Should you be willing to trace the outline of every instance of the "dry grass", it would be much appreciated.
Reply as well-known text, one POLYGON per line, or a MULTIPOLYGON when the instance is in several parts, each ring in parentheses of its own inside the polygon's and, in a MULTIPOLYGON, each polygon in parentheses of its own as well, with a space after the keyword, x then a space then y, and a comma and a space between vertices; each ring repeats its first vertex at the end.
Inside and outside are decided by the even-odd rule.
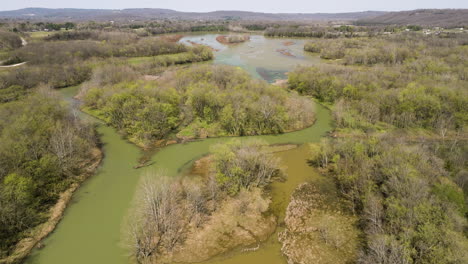
POLYGON ((341 210, 338 205, 339 200, 334 192, 320 190, 311 183, 304 183, 297 188, 292 196, 291 202, 288 206, 285 221, 286 225, 286 229, 279 234, 279 240, 283 243, 282 247, 282 251, 287 257, 289 263, 306 263, 326 264, 353 263, 356 259, 359 245, 358 240, 359 232, 356 226, 357 222, 357 218, 341 210))

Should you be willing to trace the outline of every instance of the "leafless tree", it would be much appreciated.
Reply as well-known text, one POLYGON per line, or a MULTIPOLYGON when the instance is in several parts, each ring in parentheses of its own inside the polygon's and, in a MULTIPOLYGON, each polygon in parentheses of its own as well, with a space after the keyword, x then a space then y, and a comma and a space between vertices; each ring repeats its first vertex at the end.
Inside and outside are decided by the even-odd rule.
POLYGON ((161 250, 171 250, 181 236, 181 219, 183 218, 181 208, 179 203, 181 192, 181 187, 179 182, 169 178, 160 173, 151 172, 144 176, 138 188, 138 194, 135 200, 136 207, 131 213, 128 235, 128 244, 137 260, 144 261, 151 256, 156 254, 161 250))

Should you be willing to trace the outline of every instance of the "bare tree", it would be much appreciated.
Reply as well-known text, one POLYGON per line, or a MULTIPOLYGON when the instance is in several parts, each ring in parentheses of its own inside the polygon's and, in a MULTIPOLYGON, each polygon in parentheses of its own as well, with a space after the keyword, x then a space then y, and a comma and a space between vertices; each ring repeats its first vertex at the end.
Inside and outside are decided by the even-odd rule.
POLYGON ((181 227, 182 212, 179 203, 181 192, 181 187, 179 182, 164 176, 160 173, 151 172, 144 176, 138 188, 138 193, 135 200, 136 208, 131 212, 127 243, 132 251, 132 253, 138 261, 143 261, 163 250, 171 250, 181 236, 181 227))

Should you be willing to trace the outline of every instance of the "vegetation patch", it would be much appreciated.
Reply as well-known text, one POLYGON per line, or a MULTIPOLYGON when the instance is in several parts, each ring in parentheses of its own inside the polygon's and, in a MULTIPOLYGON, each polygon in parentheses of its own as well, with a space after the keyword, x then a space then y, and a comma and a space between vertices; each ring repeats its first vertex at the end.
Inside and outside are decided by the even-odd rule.
POLYGON ((216 40, 221 43, 224 44, 235 44, 242 43, 251 39, 249 35, 232 35, 224 36, 226 35, 221 35, 217 37, 216 36, 216 40))
POLYGON ((316 147, 315 155, 310 159, 312 163, 325 169, 327 174, 334 178, 342 195, 348 202, 351 209, 359 216, 366 239, 366 243, 359 255, 359 263, 401 263, 405 260, 411 263, 465 263, 468 259, 468 241, 463 233, 467 226, 467 222, 464 216, 466 205, 462 202, 463 190, 448 182, 444 176, 448 173, 438 158, 430 152, 414 146, 402 145, 389 140, 380 140, 373 138, 366 140, 341 139, 336 141, 324 142, 316 147))
MULTIPOLYGON (((357 227, 358 223, 357 218, 340 206, 340 200, 335 190, 330 192, 325 192, 324 188, 316 187, 316 183, 304 183, 295 189, 287 209, 285 221, 286 229, 279 234, 279 239, 282 244, 282 251, 290 263, 351 263, 356 261, 359 247, 359 238, 360 232, 357 227)), ((328 185, 334 186, 329 178, 327 179, 332 183, 328 185)))
POLYGON ((290 50, 286 49, 277 49, 276 51, 281 54, 285 56, 291 57, 295 57, 296 56, 292 54, 290 50))
POLYGON ((245 142, 233 141, 229 143, 214 146, 209 160, 204 159, 208 169, 200 176, 194 176, 175 179, 170 179, 160 175, 149 175, 144 178, 138 189, 134 208, 130 213, 126 235, 132 254, 139 262, 150 263, 185 262, 199 262, 237 247, 260 243, 273 233, 276 227, 276 217, 268 213, 270 199, 263 189, 272 181, 281 175, 278 160, 264 151, 265 143, 257 141, 245 142))
MULTIPOLYGON (((466 237, 467 224, 466 153, 466 134, 467 114, 466 107, 459 107, 467 103, 465 63, 466 51, 466 34, 436 37, 423 37, 415 33, 365 39, 338 39, 334 41, 319 39, 307 43, 304 50, 321 53, 322 58, 340 60, 313 67, 299 68, 288 75, 290 88, 314 97, 331 106, 336 126, 333 136, 338 138, 325 140, 319 144, 312 144, 311 165, 320 168, 325 175, 333 179, 343 201, 342 206, 359 218, 359 227, 364 235, 357 251, 356 263, 463 263, 468 261, 467 256, 468 241, 466 237)), ((291 259, 299 261, 306 253, 300 255, 303 239, 298 232, 298 243, 288 239, 288 229, 285 234, 286 242, 283 249, 291 259)), ((300 207, 294 200, 291 204, 291 216, 299 215, 300 207)), ((309 257, 316 258, 326 251, 321 251, 309 257)), ((330 228, 335 231, 340 230, 340 225, 330 228)), ((335 219, 334 224, 342 223, 339 219, 335 219)))
POLYGON ((161 78, 151 82, 133 81, 138 77, 129 69, 124 67, 117 71, 115 67, 103 68, 102 72, 97 71, 92 81, 85 85, 82 92, 86 109, 90 110, 123 133, 133 142, 148 147, 158 140, 167 139, 170 134, 175 134, 179 140, 188 140, 209 137, 272 134, 301 129, 311 125, 314 120, 311 101, 281 88, 251 79, 246 72, 232 67, 222 66, 198 66, 165 73, 161 78), (109 71, 116 75, 110 79, 109 71))
POLYGON ((78 182, 89 166, 90 161, 96 157, 95 150, 97 143, 93 127, 80 121, 68 111, 67 107, 63 105, 54 93, 45 88, 21 101, 8 103, 0 105, 0 159, 1 163, 0 172, 0 259, 12 253, 17 242, 27 237, 33 237, 33 243, 23 247, 19 245, 16 252, 20 258, 31 249, 33 245, 50 231, 38 231, 42 228, 34 228, 47 221, 51 214, 50 209, 55 205, 64 191, 78 182))
MULTIPOLYGON (((336 41, 347 47, 339 57, 344 58, 340 63, 330 64, 323 64, 319 66, 298 68, 288 75, 290 88, 304 94, 313 96, 322 102, 334 104, 333 108, 337 129, 356 129, 366 132, 387 131, 397 129, 411 129, 422 128, 446 138, 448 133, 461 135, 467 122, 468 112, 464 105, 468 104, 466 87, 467 83, 465 67, 468 50, 462 44, 466 35, 446 39, 432 38, 422 39, 412 35, 402 35, 387 39, 375 38, 364 43, 360 41, 352 40, 336 41), (361 45, 365 45, 359 52, 361 45)), ((327 44, 321 48, 326 55, 335 48, 327 44)), ((338 56, 332 51, 332 57, 338 56)))

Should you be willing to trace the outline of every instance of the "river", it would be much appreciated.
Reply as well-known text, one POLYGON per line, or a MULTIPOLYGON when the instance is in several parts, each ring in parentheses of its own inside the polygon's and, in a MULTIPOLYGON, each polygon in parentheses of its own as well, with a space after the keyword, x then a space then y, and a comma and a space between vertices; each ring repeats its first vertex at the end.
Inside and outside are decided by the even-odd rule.
MULTIPOLYGON (((210 146, 216 143, 227 141, 233 138, 215 138, 164 147, 151 156, 151 160, 155 163, 151 167, 137 170, 132 168, 143 154, 141 150, 125 140, 112 128, 99 123, 98 128, 105 155, 102 164, 94 176, 87 180, 74 195, 72 201, 66 211, 64 217, 55 230, 43 243, 44 247, 33 251, 25 263, 50 264, 82 264, 86 263, 115 264, 126 264, 130 262, 126 251, 121 244, 121 226, 132 200, 139 177, 148 169, 162 169, 170 175, 176 175, 198 158, 206 154, 210 146)), ((301 64, 311 65, 317 63, 319 58, 305 54, 302 48, 304 40, 288 39, 271 39, 256 35, 252 36, 250 41, 233 46, 224 46, 216 42, 216 34, 188 35, 179 41, 184 42, 191 41, 209 45, 216 49, 214 63, 232 65, 242 67, 254 76, 271 82, 278 78, 284 78, 286 72, 301 64), (284 49, 290 55, 284 55, 284 49)), ((329 110, 316 103, 315 108, 317 121, 314 125, 303 130, 279 135, 255 136, 272 144, 294 143, 303 145, 294 149, 277 153, 282 159, 282 165, 286 167, 288 179, 285 183, 274 183, 272 187, 273 203, 273 210, 280 218, 284 218, 284 212, 292 192, 299 183, 313 179, 316 172, 306 164, 308 150, 306 142, 317 142, 331 127, 331 118, 329 110)), ((281 256, 280 247, 275 233, 267 242, 263 243, 258 251, 240 254, 238 250, 214 258, 206 263, 286 263, 285 259, 281 256)), ((71 102, 78 89, 76 86, 60 90, 64 97, 71 102)), ((242 137, 246 139, 254 137, 242 137)))

